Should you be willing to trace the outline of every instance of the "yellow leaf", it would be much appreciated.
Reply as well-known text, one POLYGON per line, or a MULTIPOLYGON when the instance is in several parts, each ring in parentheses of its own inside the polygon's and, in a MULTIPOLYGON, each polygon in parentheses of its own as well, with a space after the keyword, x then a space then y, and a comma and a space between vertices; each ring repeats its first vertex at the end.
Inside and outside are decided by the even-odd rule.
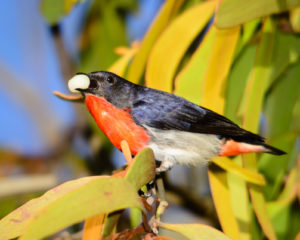
POLYGON ((212 15, 216 5, 216 0, 211 1, 206 1, 195 6, 185 11, 175 19, 172 23, 163 33, 159 38, 153 48, 150 54, 146 70, 146 86, 170 92, 173 90, 173 78, 179 64, 186 51, 192 42, 205 26, 212 15))
POLYGON ((147 58, 151 49, 151 48, 158 37, 168 24, 172 15, 178 10, 185 0, 167 0, 164 4, 157 17, 155 21, 144 37, 140 50, 134 58, 129 68, 127 77, 131 82, 138 83, 143 73, 147 58))
POLYGON ((62 1, 64 2, 64 10, 65 14, 68 14, 71 10, 79 1, 77 0, 66 0, 62 1))
POLYGON ((221 226, 224 233, 233 239, 237 240, 240 239, 240 235, 237 222, 233 213, 233 209, 232 208, 230 195, 227 182, 227 173, 215 165, 212 165, 209 169, 208 173, 210 186, 213 198, 214 203, 221 226))
MULTIPOLYGON (((250 206, 248 189, 246 181, 234 174, 228 172, 227 175, 228 186, 230 190, 231 201, 231 205, 233 210, 234 215, 237 220, 238 225, 240 234, 240 240, 251 240, 252 238, 251 233, 251 229, 252 215, 250 210, 250 206)), ((233 161, 240 166, 242 165, 242 161, 241 156, 237 156, 233 161)))
POLYGON ((259 185, 265 185, 266 183, 265 179, 262 175, 258 173, 244 168, 236 164, 231 160, 225 157, 218 157, 220 158, 216 158, 212 159, 213 162, 225 170, 236 175, 245 180, 248 182, 259 185))
POLYGON ((101 214, 90 218, 85 221, 83 232, 82 240, 97 240, 102 239, 102 234, 104 229, 105 223, 107 216, 107 214, 101 214))
POLYGON ((207 67, 212 47, 213 47, 213 40, 216 34, 216 28, 212 26, 205 35, 203 40, 189 61, 186 65, 177 76, 175 80, 175 94, 185 98, 193 103, 200 104, 201 97, 202 93, 203 81, 204 74, 207 67))
POLYGON ((171 224, 159 222, 159 226, 168 230, 172 231, 177 232, 192 240, 197 239, 222 240, 230 240, 230 238, 223 233, 207 225, 199 224, 171 224))
MULTIPOLYGON (((204 74, 203 88, 202 104, 222 114, 224 111, 225 98, 224 100, 224 87, 227 75, 231 66, 240 31, 239 27, 233 29, 223 30, 215 29, 216 33, 213 42, 212 50, 207 67, 204 74)), ((229 236, 234 239, 240 239, 240 234, 237 221, 235 218, 234 213, 232 208, 230 192, 228 187, 227 178, 227 173, 213 165, 209 170, 209 177, 212 194, 216 209, 223 231, 229 236)), ((222 159, 212 160, 219 163, 227 158, 220 158, 222 159)), ((223 163, 223 168, 226 163, 223 163)))
POLYGON ((290 13, 290 22, 294 31, 298 33, 300 32, 300 7, 298 7, 296 8, 291 10, 290 13))
POLYGON ((225 104, 225 93, 224 89, 226 81, 227 76, 233 61, 234 52, 239 38, 240 32, 240 27, 230 29, 222 30, 218 29, 214 40, 213 47, 211 55, 209 62, 204 78, 203 86, 203 90, 202 105, 215 111, 219 113, 223 113, 225 104))
MULTIPOLYGON (((91 180, 84 185, 70 192, 66 192, 63 196, 51 204, 48 205, 31 218, 30 221, 26 227, 24 233, 19 239, 25 240, 40 239, 50 235, 66 227, 98 214, 107 213, 130 207, 136 207, 140 209, 144 208, 138 197, 136 191, 128 181, 122 178, 108 177, 103 176, 99 177, 85 177, 91 180)), ((40 198, 47 199, 45 195, 40 198)), ((80 179, 72 181, 74 182, 79 181, 82 179, 80 179)))

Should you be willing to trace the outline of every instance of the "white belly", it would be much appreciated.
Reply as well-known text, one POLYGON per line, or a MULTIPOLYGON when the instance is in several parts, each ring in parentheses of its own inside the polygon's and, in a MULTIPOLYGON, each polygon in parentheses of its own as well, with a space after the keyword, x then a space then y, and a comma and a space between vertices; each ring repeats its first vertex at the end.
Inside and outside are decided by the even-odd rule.
POLYGON ((153 149, 156 160, 161 161, 167 158, 173 158, 174 161, 179 164, 197 165, 204 162, 208 162, 211 158, 218 155, 221 150, 221 141, 216 135, 195 133, 191 133, 182 131, 174 130, 161 130, 149 127, 144 126, 147 130, 150 137, 150 141, 148 147, 153 149))

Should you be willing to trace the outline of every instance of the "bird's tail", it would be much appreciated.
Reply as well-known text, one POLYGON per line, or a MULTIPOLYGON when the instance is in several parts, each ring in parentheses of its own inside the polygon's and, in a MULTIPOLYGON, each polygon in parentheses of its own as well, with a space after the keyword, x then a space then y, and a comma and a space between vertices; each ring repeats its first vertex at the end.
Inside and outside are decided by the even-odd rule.
POLYGON ((276 155, 281 155, 285 154, 285 152, 269 145, 265 144, 266 143, 253 144, 242 142, 238 142, 231 139, 232 140, 228 140, 223 144, 222 149, 219 155, 220 156, 230 156, 242 154, 247 153, 257 153, 264 152, 276 155))
POLYGON ((281 150, 271 146, 264 143, 262 146, 264 147, 265 151, 262 151, 268 153, 275 155, 282 155, 287 153, 281 150))

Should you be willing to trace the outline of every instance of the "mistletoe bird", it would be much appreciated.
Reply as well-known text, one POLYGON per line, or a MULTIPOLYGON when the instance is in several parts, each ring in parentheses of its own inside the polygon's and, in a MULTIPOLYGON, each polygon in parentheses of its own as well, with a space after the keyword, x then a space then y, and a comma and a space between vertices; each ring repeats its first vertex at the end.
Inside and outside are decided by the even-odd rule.
POLYGON ((258 135, 241 128, 227 118, 176 95, 132 83, 110 72, 100 71, 87 74, 79 73, 67 82, 71 92, 79 92, 83 95, 86 106, 100 128, 115 147, 121 150, 120 142, 125 139, 128 143, 133 155, 147 147, 152 148, 156 160, 161 162, 160 167, 156 168, 158 172, 169 170, 176 164, 197 165, 203 162, 208 162, 213 156, 230 156, 247 153, 254 153, 264 152, 281 156, 285 152, 266 144, 263 138, 258 135))

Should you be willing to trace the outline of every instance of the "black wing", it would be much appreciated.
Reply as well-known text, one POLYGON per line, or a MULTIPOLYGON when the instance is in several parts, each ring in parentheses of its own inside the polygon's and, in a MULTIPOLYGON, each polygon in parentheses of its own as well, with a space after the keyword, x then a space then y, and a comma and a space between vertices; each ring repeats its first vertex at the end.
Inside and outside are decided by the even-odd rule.
POLYGON ((177 96, 151 89, 147 89, 139 94, 139 97, 135 99, 131 112, 132 115, 135 122, 140 125, 145 125, 160 129, 172 130, 171 129, 198 133, 215 134, 219 136, 241 142, 247 142, 253 144, 264 144, 264 139, 260 136, 243 129, 228 119, 212 111, 199 106, 177 96))

